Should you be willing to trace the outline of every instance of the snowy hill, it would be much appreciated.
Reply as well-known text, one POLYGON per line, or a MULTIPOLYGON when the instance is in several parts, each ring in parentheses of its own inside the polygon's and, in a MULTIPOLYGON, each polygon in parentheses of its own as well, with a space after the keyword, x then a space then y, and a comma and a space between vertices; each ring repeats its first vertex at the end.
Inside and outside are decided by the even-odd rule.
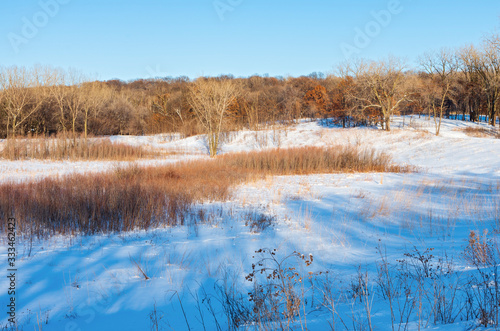
MULTIPOLYGON (((23 330, 124 330, 145 330, 156 327, 160 330, 225 330, 229 328, 230 307, 237 308, 239 303, 249 304, 248 295, 255 287, 246 278, 260 257, 271 258, 268 253, 254 253, 261 249, 276 249, 278 265, 272 261, 270 269, 295 268, 303 278, 301 307, 290 329, 327 330, 334 323, 337 329, 368 329, 370 322, 375 330, 390 330, 394 321, 397 329, 415 330, 426 327, 436 330, 456 330, 478 325, 478 318, 472 317, 465 321, 466 307, 460 308, 457 304, 467 293, 465 280, 479 274, 464 257, 471 229, 482 235, 486 229, 491 240, 497 239, 500 222, 500 140, 492 136, 470 137, 462 129, 482 125, 444 119, 440 136, 434 136, 434 122, 425 118, 396 117, 389 132, 366 127, 345 129, 329 126, 317 121, 305 121, 289 127, 278 127, 260 131, 244 131, 228 134, 221 149, 221 153, 301 146, 357 145, 361 148, 370 147, 391 154, 393 162, 418 167, 416 173, 391 173, 329 174, 273 177, 237 186, 230 201, 205 203, 197 206, 207 221, 201 224, 101 236, 54 237, 41 242, 18 241, 17 312, 23 330), (389 301, 382 285, 384 262, 395 279, 404 272, 410 273, 397 290, 398 296, 389 301), (428 289, 442 281, 447 296, 439 307, 430 297, 430 293, 405 295, 404 289, 428 289), (296 251, 314 259, 309 266, 294 257, 285 258, 296 251), (271 225, 263 229, 251 228, 249 221, 267 219, 271 225), (411 278, 430 265, 432 277, 411 278), (326 278, 334 289, 323 286, 326 278), (443 277, 445 264, 449 269, 443 277)), ((117 162, 94 162, 10 161, 0 160, 0 181, 23 181, 71 173, 99 172, 117 167, 117 162)), ((202 136, 188 137, 158 135, 145 137, 113 136, 113 141, 179 152, 164 159, 135 161, 140 165, 158 165, 190 158, 206 158, 206 143, 202 136)), ((7 270, 7 246, 5 241, 0 248, 0 267, 7 270)), ((0 302, 5 308, 10 298, 4 290, 0 295, 0 302)), ((240 329, 258 329, 258 322, 241 324, 240 329)), ((2 277, 0 288, 8 288, 9 279, 2 277)), ((0 325, 7 324, 7 315, 0 317, 0 325)))

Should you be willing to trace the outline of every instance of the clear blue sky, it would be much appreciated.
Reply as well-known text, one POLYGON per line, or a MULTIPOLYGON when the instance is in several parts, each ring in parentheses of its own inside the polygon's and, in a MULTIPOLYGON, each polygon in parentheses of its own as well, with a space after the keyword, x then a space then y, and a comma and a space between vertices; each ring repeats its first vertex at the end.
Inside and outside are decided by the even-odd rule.
POLYGON ((0 65, 26 65, 39 64, 78 69, 100 79, 118 78, 126 80, 140 78, 186 75, 192 78, 201 75, 217 75, 223 73, 244 76, 267 73, 272 76, 305 75, 315 71, 329 72, 349 54, 342 50, 342 45, 357 47, 356 56, 372 59, 381 58, 389 54, 408 58, 410 65, 423 51, 480 42, 484 35, 500 27, 500 0, 453 1, 449 0, 400 0, 388 23, 378 24, 370 13, 388 9, 392 0, 286 0, 145 0, 139 1, 119 0, 2 0, 0 6, 0 65), (369 41, 355 42, 358 29, 363 31, 371 27, 369 41), (59 3, 59 8, 44 6, 40 3, 59 3))

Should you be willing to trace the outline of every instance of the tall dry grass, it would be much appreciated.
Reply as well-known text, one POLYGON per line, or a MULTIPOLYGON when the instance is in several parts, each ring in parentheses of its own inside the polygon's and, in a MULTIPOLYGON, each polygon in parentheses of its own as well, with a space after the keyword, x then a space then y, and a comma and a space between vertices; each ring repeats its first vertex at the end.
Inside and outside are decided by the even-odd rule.
POLYGON ((82 137, 62 136, 48 138, 44 137, 38 138, 14 138, 6 139, 0 146, 0 157, 9 160, 25 160, 29 159, 56 160, 115 160, 119 161, 128 160, 134 160, 149 157, 156 157, 160 153, 147 150, 139 146, 132 146, 124 144, 111 142, 109 139, 86 139, 82 137))
POLYGON ((494 128, 473 127, 467 127, 462 129, 463 132, 467 135, 473 137, 485 138, 492 137, 500 138, 500 132, 494 128))
MULTIPOLYGON (((185 223, 186 218, 195 215, 191 208, 194 203, 209 200, 224 200, 229 197, 231 187, 248 180, 269 175, 324 173, 342 171, 407 171, 406 168, 391 165, 389 156, 372 152, 361 152, 357 149, 340 147, 326 149, 308 147, 286 150, 276 150, 228 155, 212 160, 199 160, 158 167, 137 167, 120 168, 100 174, 73 174, 58 178, 48 178, 35 182, 0 184, 0 218, 6 222, 8 217, 16 217, 20 231, 39 237, 44 237, 56 234, 90 234, 128 231, 153 227, 181 225, 185 223)), ((6 229, 6 223, 2 223, 2 231, 6 229)))
POLYGON ((286 149, 275 149, 259 152, 242 153, 225 155, 220 158, 219 161, 229 166, 271 175, 288 175, 345 172, 407 172, 412 170, 411 167, 392 165, 390 156, 384 153, 378 153, 373 150, 366 149, 362 150, 352 146, 337 146, 328 148, 312 147, 302 147, 286 149))

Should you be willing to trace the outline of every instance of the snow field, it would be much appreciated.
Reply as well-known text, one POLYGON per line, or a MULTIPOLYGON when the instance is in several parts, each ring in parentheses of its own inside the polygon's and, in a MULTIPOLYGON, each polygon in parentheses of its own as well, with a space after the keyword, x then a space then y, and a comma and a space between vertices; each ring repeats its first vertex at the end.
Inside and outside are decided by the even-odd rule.
MULTIPOLYGON (((222 153, 297 146, 324 146, 349 144, 372 147, 390 154, 396 164, 409 164, 419 168, 419 172, 406 174, 379 173, 279 176, 245 184, 235 188, 231 200, 223 202, 212 201, 199 205, 200 214, 185 226, 92 237, 54 237, 43 242, 19 241, 18 312, 21 323, 27 331, 43 320, 43 330, 149 330, 154 310, 161 330, 205 330, 228 329, 228 323, 218 292, 220 287, 245 296, 252 290, 252 284, 244 279, 260 256, 254 252, 263 248, 276 249, 280 259, 295 251, 315 256, 310 268, 291 258, 286 266, 294 266, 304 274, 327 271, 336 292, 336 329, 369 327, 363 300, 351 294, 360 270, 369 274, 371 322, 379 330, 391 329, 391 315, 387 300, 383 300, 376 281, 377 269, 375 262, 382 259, 376 247, 382 247, 394 271, 406 254, 433 248, 434 259, 449 257, 455 273, 463 278, 473 271, 462 255, 471 229, 481 233, 486 230, 496 239, 500 212, 500 140, 492 138, 472 138, 459 130, 476 124, 444 119, 440 137, 433 136, 433 120, 404 118, 395 118, 392 132, 387 133, 373 128, 357 128, 343 129, 306 121, 285 129, 246 131, 230 134, 222 147, 222 153), (272 220, 272 225, 259 232, 244 224, 260 215, 272 220), (193 220, 201 218, 205 221, 198 224, 193 220)), ((28 180, 77 172, 97 172, 117 166, 115 162, 80 162, 0 161, 0 180, 28 180)), ((204 137, 120 137, 111 140, 172 150, 176 148, 196 157, 206 152, 204 137)), ((297 319, 291 327, 300 330, 306 322, 308 330, 327 330, 333 317, 326 306, 319 304, 321 289, 318 283, 316 288, 307 287, 306 318, 297 319)), ((475 320, 461 321, 458 317, 450 324, 426 322, 433 313, 433 306, 426 305, 422 310, 426 317, 420 320, 415 312, 402 328, 415 329, 426 325, 432 329, 454 330, 477 324, 475 320)), ((136 163, 151 165, 175 162, 183 157, 176 155, 164 160, 141 160, 136 163)), ((6 247, 0 247, 0 268, 6 269, 6 247)), ((7 292, 0 293, 0 303, 8 302, 7 292)), ((6 288, 7 279, 0 279, 0 288, 6 288)), ((7 322, 3 315, 0 326, 7 322)), ((252 328, 248 323, 240 329, 252 328)))

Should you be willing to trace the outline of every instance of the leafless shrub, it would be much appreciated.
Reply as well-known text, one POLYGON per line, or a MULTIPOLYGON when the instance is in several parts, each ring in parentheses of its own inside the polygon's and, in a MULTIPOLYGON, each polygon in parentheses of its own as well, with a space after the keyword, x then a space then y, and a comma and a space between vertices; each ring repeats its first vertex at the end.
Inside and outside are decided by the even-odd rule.
MULTIPOLYGON (((364 310, 366 315, 366 322, 370 331, 374 330, 373 329, 372 322, 372 314, 373 292, 371 288, 369 288, 370 283, 368 274, 367 270, 363 272, 360 265, 357 269, 357 273, 355 277, 351 280, 350 287, 350 293, 354 302, 356 302, 358 298, 361 305, 362 304, 364 310)), ((358 319, 353 317, 353 322, 358 319)))
POLYGON ((500 280, 498 275, 500 262, 500 252, 498 242, 488 237, 488 232, 484 231, 482 236, 477 234, 472 230, 469 235, 469 241, 464 251, 464 255, 469 264, 474 267, 476 272, 472 273, 469 277, 466 289, 467 305, 466 309, 468 318, 476 319, 480 325, 485 327, 492 326, 498 327, 500 323, 500 280))
POLYGON ((268 215, 258 211, 252 211, 247 213, 244 217, 245 221, 245 226, 250 227, 250 231, 256 233, 265 231, 268 228, 272 226, 275 221, 275 217, 268 215))
POLYGON ((260 249, 255 252, 259 257, 257 262, 252 265, 252 271, 245 277, 248 281, 252 282, 254 286, 253 290, 249 293, 250 300, 253 304, 254 319, 260 325, 269 325, 269 323, 279 325, 280 329, 289 329, 292 324, 300 314, 300 310, 304 302, 304 291, 299 293, 296 286, 304 281, 304 276, 296 268, 292 261, 303 261, 306 267, 311 266, 314 257, 310 254, 309 256, 296 252, 282 258, 277 257, 277 249, 260 249))
POLYGON ((381 259, 376 265, 378 274, 378 284, 382 294, 383 298, 388 301, 391 315, 391 322, 392 330, 394 331, 396 318, 395 314, 395 303, 400 293, 395 282, 395 278, 387 258, 387 254, 385 249, 380 244, 377 249, 381 259))
POLYGON ((230 282, 229 280, 228 273, 226 272, 222 281, 213 285, 216 293, 215 295, 221 305, 228 322, 228 326, 229 330, 236 330, 252 321, 252 312, 248 300, 244 297, 242 293, 238 292, 235 282, 230 282))
POLYGON ((400 263, 409 267, 414 270, 409 271, 409 275, 410 275, 419 279, 428 278, 432 278, 434 275, 435 268, 433 260, 434 256, 432 254, 433 248, 427 248, 422 252, 416 247, 414 247, 413 251, 405 253, 404 256, 408 259, 404 260, 399 260, 400 263))
POLYGON ((459 274, 453 269, 453 261, 446 255, 437 258, 433 256, 431 247, 422 252, 415 247, 412 251, 404 254, 404 259, 396 260, 396 266, 388 260, 384 249, 379 244, 378 249, 381 259, 376 263, 378 274, 377 281, 382 298, 388 302, 391 315, 392 330, 407 330, 409 323, 413 318, 417 318, 419 327, 428 327, 429 323, 438 324, 452 324, 459 318, 465 319, 463 313, 465 305, 464 286, 459 274))
POLYGON ((324 277, 320 278, 317 285, 319 291, 321 295, 321 306, 327 310, 331 316, 331 321, 329 321, 330 329, 334 331, 336 330, 337 320, 340 321, 341 325, 347 330, 349 329, 343 319, 342 316, 337 309, 337 306, 344 301, 345 294, 343 290, 339 285, 339 282, 330 276, 331 275, 329 271, 323 273, 324 277))
POLYGON ((156 303, 155 301, 152 311, 148 314, 148 316, 150 320, 150 330, 153 331, 159 331, 164 329, 163 326, 164 323, 163 320, 165 317, 164 313, 161 311, 157 310, 156 303))
MULTIPOLYGON (((374 280, 365 269, 358 268, 355 276, 347 287, 342 286, 342 281, 331 278, 329 273, 308 272, 301 269, 304 262, 306 270, 313 262, 313 256, 308 257, 296 252, 281 258, 276 249, 261 249, 256 251, 257 262, 252 265, 252 269, 246 278, 253 286, 248 294, 249 300, 238 290, 235 282, 229 282, 227 277, 214 284, 215 294, 208 295, 205 291, 201 302, 213 316, 217 330, 222 330, 226 324, 220 322, 223 318, 227 318, 227 329, 256 328, 263 330, 286 330, 300 327, 307 329, 306 316, 313 311, 321 311, 325 309, 331 316, 330 326, 333 331, 338 327, 350 330, 371 330, 380 328, 372 314, 372 306, 375 301, 379 307, 385 301, 390 308, 392 329, 400 331, 408 330, 410 323, 415 323, 415 327, 426 328, 430 325, 451 324, 459 320, 473 320, 484 326, 496 326, 496 281, 495 270, 491 268, 480 269, 464 283, 461 278, 461 273, 455 272, 453 260, 446 255, 435 257, 430 248, 422 251, 415 247, 400 260, 390 261, 381 245, 378 246, 380 260, 376 262, 377 275, 374 280), (351 315, 345 310, 351 307, 351 315), (315 290, 320 295, 315 296, 315 290)), ((475 263, 482 263, 480 258, 470 260, 475 263)), ((206 324, 202 318, 204 329, 206 324)))

